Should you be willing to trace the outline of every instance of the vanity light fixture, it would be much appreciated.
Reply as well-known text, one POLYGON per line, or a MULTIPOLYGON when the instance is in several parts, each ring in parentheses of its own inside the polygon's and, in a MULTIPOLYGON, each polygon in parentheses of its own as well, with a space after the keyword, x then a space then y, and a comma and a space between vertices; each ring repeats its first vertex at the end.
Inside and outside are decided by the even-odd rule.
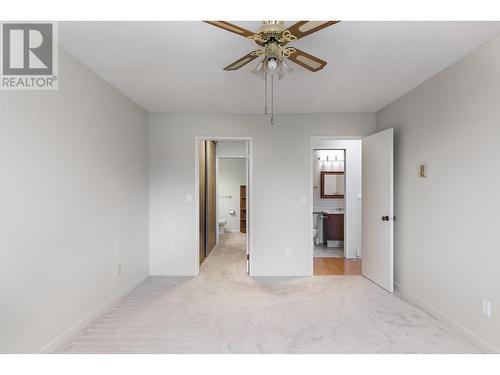
POLYGON ((344 161, 343 159, 339 159, 337 155, 335 155, 333 160, 332 160, 330 155, 326 155, 326 159, 323 157, 318 157, 318 161, 323 162, 339 162, 343 163, 344 161))

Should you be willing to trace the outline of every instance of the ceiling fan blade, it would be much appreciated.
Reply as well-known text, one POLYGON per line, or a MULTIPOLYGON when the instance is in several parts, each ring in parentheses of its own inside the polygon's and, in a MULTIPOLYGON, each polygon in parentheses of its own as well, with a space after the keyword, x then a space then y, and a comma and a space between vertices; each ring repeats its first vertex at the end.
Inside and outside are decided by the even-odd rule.
POLYGON ((287 29, 293 35, 298 39, 299 39, 325 28, 333 25, 341 21, 299 21, 287 29))
POLYGON ((312 72, 316 72, 320 70, 326 66, 327 62, 314 56, 300 50, 296 49, 288 58, 290 60, 299 65, 312 72))
POLYGON ((212 25, 226 30, 242 36, 244 37, 248 37, 254 35, 255 33, 241 27, 225 21, 204 21, 204 22, 212 25))
POLYGON ((242 57, 224 68, 224 70, 229 71, 236 70, 249 63, 255 59, 259 56, 258 54, 259 50, 255 51, 253 51, 242 57))

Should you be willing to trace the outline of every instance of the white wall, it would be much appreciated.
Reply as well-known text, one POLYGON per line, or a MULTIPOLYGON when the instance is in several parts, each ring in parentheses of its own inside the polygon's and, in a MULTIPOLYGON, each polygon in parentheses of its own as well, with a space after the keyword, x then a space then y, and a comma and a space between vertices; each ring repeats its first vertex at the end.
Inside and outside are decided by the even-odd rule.
POLYGON ((252 137, 253 171, 253 215, 251 231, 251 275, 308 275, 312 273, 311 156, 311 136, 335 136, 366 135, 374 132, 375 126, 374 114, 329 114, 278 115, 274 127, 270 126, 268 118, 263 115, 235 115, 173 114, 151 113, 150 118, 150 268, 152 274, 165 275, 194 275, 197 271, 196 259, 198 248, 196 241, 197 227, 195 201, 187 202, 186 193, 195 198, 195 136, 222 137, 252 137), (286 256, 287 247, 293 250, 291 256, 286 256))
POLYGON ((395 279, 401 290, 422 306, 470 337, 486 349, 500 351, 500 250, 498 232, 500 225, 500 166, 500 38, 497 37, 477 50, 377 113, 377 129, 395 128, 395 212, 398 218, 395 227, 395 279), (489 319, 481 314, 482 297, 491 300, 493 318, 489 319), (418 165, 423 162, 428 163, 428 178, 418 177, 418 165))
POLYGON ((216 152, 216 156, 235 157, 246 157, 248 152, 247 153, 248 142, 244 141, 236 141, 225 140, 217 142, 216 152))
MULTIPOLYGON (((346 258, 354 258, 362 256, 362 245, 361 241, 362 235, 361 229, 362 217, 362 202, 358 197, 362 190, 362 141, 357 139, 345 140, 313 139, 312 144, 312 149, 345 149, 345 169, 346 189, 343 203, 345 210, 345 238, 344 245, 346 258)), ((319 189, 313 189, 317 190, 314 194, 320 195, 319 189)))
MULTIPOLYGON (((217 181, 218 189, 218 219, 225 219, 227 222, 224 228, 225 231, 234 232, 240 232, 240 185, 246 185, 246 160, 237 158, 220 158, 218 161, 218 177, 217 181), (234 210, 234 215, 230 215, 230 210, 234 210)), ((218 147, 221 142, 216 145, 218 147)))
POLYGON ((0 252, 0 352, 36 352, 43 349, 52 350, 84 324, 93 312, 122 291, 148 275, 148 258, 147 113, 64 52, 60 50, 59 73, 59 91, 0 91, 0 252), (118 263, 122 263, 122 274, 118 275, 118 263))

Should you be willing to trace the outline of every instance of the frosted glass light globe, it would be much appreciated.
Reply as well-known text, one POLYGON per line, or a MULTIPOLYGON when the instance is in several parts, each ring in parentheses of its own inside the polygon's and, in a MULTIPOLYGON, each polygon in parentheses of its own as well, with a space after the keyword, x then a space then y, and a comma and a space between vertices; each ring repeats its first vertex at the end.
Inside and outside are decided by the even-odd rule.
POLYGON ((268 70, 272 72, 276 70, 278 66, 277 60, 274 58, 269 58, 267 64, 267 66, 268 70))

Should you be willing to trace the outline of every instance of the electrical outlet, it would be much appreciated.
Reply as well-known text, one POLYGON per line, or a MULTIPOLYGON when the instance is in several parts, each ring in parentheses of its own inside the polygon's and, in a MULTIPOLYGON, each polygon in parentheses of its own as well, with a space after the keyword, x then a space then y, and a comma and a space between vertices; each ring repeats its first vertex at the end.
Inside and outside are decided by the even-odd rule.
POLYGON ((482 314, 488 317, 489 318, 491 318, 491 304, 489 300, 483 299, 482 302, 482 314))
POLYGON ((286 248, 286 256, 288 257, 292 256, 292 249, 290 248, 286 248))
POLYGON ((121 275, 122 271, 122 265, 120 262, 118 265, 118 275, 121 275))

